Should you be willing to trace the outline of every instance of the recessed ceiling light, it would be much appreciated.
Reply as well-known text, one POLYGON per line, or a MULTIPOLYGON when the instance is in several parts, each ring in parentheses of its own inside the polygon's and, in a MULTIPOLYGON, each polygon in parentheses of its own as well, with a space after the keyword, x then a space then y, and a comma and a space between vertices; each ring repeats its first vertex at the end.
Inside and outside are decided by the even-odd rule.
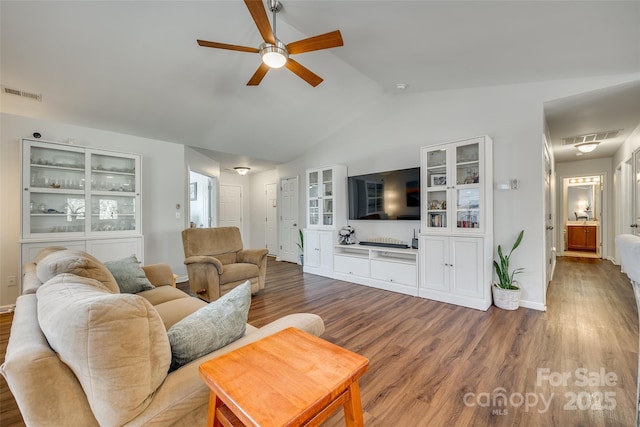
POLYGON ((396 83, 396 88, 400 90, 405 90, 408 86, 408 84, 404 83, 396 83))

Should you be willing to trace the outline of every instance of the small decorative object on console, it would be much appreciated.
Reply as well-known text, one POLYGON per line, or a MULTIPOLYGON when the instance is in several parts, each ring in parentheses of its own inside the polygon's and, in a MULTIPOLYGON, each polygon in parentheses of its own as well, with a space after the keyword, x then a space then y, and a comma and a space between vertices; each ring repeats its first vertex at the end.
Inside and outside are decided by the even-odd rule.
POLYGON ((339 230, 338 234, 339 234, 338 238, 339 244, 348 245, 357 243, 356 242, 355 234, 355 230, 353 227, 349 226, 344 226, 339 230))

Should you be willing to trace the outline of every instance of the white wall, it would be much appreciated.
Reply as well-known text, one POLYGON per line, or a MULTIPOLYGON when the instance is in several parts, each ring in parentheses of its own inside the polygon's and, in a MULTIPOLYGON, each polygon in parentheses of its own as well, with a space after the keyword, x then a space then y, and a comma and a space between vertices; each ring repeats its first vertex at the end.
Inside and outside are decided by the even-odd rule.
MULTIPOLYGON (((493 139, 494 182, 517 178, 521 187, 515 191, 497 191, 494 195, 494 245, 512 243, 521 229, 525 229, 525 239, 512 259, 513 266, 524 267, 525 271, 519 278, 523 286, 522 305, 544 310, 544 267, 545 263, 543 203, 543 149, 542 136, 544 132, 543 102, 638 79, 636 75, 626 75, 558 81, 414 94, 391 95, 357 120, 327 138, 299 159, 279 167, 280 176, 302 176, 300 200, 304 200, 305 168, 335 164, 347 164, 349 176, 386 170, 419 166, 419 147, 486 134, 493 139)), ((415 226, 380 222, 374 225, 356 224, 356 232, 359 238, 366 234, 380 234, 405 240, 415 226)), ((304 204, 300 203, 300 217, 304 218, 304 204)))
POLYGON ((184 256, 180 234, 184 226, 185 207, 189 200, 186 190, 184 145, 122 134, 2 113, 0 117, 0 149, 2 165, 0 173, 0 199, 2 203, 0 229, 1 240, 0 275, 0 306, 12 304, 18 296, 18 287, 7 287, 6 277, 10 275, 19 276, 20 202, 20 171, 19 158, 20 138, 31 136, 36 131, 41 133, 43 140, 65 142, 74 137, 76 144, 96 148, 136 153, 142 156, 142 180, 143 234, 145 238, 145 263, 167 262, 179 275, 187 274, 183 264, 184 256), (176 204, 180 204, 181 220, 176 219, 176 204))

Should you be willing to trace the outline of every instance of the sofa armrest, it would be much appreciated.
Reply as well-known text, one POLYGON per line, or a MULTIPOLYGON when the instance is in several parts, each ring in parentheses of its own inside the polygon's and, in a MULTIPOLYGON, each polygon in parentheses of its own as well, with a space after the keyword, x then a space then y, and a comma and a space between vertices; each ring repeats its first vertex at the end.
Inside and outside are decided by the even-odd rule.
POLYGON ((185 259, 184 262, 185 265, 192 264, 208 264, 206 263, 213 264, 216 268, 219 274, 223 274, 223 264, 216 257, 210 256, 192 256, 185 259))
POLYGON ((143 266, 142 267, 148 280, 156 287, 167 285, 176 286, 175 277, 169 265, 165 263, 159 263, 143 266))
POLYGON ((238 262, 254 264, 260 266, 268 253, 268 249, 248 249, 242 250, 237 252, 237 256, 238 262))

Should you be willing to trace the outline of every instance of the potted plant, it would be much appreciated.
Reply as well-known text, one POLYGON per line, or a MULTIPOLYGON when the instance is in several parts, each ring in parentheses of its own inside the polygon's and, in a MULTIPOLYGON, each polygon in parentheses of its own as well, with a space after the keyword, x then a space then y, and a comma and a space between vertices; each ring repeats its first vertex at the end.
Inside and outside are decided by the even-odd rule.
POLYGON ((303 232, 300 228, 299 231, 299 242, 296 243, 299 248, 301 252, 300 257, 300 263, 303 267, 304 265, 304 236, 303 232))
POLYGON ((497 307, 509 310, 515 310, 519 307, 519 303, 521 290, 518 282, 513 279, 515 275, 520 273, 525 269, 519 268, 509 272, 510 257, 515 249, 519 246, 523 238, 524 229, 519 234, 514 244, 507 256, 504 256, 501 245, 498 245, 498 253, 500 260, 499 264, 495 259, 493 262, 498 281, 493 283, 492 290, 494 303, 497 307))

